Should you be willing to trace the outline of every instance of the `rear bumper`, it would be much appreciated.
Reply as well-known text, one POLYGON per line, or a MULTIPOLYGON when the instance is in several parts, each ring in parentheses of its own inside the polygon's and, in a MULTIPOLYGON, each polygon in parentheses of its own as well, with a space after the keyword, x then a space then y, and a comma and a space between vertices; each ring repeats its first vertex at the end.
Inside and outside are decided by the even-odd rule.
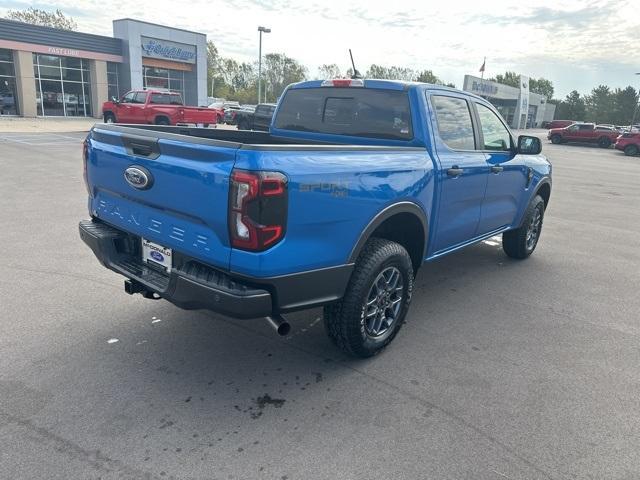
POLYGON ((319 306, 337 300, 343 295, 353 268, 352 264, 300 273, 267 278, 238 275, 212 267, 192 258, 174 252, 174 267, 169 275, 142 262, 140 252, 140 238, 129 234, 100 221, 86 220, 79 223, 80 237, 91 249, 101 263, 109 269, 126 277, 147 292, 154 293, 184 309, 206 309, 232 317, 244 319, 256 318, 319 306))

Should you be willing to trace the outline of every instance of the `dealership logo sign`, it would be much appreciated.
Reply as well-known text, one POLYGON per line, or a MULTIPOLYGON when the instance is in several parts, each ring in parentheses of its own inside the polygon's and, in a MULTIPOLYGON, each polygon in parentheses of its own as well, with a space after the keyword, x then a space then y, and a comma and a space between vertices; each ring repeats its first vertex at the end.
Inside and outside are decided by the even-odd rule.
POLYGON ((498 91, 498 87, 491 83, 472 81, 472 91, 479 92, 483 94, 490 94, 495 95, 498 91))
POLYGON ((143 37, 141 47, 143 52, 143 56, 168 59, 190 63, 195 63, 196 52, 194 46, 185 45, 143 37))

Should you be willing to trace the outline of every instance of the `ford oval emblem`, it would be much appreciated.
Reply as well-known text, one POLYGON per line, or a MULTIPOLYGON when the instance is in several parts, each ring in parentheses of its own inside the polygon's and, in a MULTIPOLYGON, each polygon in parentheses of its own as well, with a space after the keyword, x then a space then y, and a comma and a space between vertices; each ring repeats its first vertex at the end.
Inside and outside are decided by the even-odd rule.
POLYGON ((137 189, 142 190, 148 189, 152 186, 153 182, 153 178, 151 174, 148 170, 143 167, 139 166, 129 166, 124 172, 124 177, 127 183, 131 186, 137 189))
POLYGON ((151 251, 149 255, 151 256, 151 258, 159 262, 163 262, 164 261, 164 257, 161 253, 154 250, 155 251, 151 251))

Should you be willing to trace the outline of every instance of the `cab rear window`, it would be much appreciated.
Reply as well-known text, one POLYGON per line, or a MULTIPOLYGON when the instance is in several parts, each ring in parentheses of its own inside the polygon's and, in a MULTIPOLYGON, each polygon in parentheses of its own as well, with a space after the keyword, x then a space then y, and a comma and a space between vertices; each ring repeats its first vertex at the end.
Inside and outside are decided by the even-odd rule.
POLYGON ((289 130, 308 132, 401 140, 413 139, 409 99, 406 91, 363 88, 320 87, 314 88, 289 90, 282 100, 274 122, 275 128, 289 130))

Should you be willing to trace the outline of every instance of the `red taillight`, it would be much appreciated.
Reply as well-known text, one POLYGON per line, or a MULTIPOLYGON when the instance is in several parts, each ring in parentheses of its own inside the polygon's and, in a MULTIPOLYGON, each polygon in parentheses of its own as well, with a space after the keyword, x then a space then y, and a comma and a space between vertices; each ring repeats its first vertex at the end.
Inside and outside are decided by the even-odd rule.
POLYGON ((88 193, 91 197, 91 190, 89 186, 87 170, 88 159, 89 153, 89 140, 85 139, 83 143, 82 151, 83 163, 83 179, 88 193))
POLYGON ((326 80, 322 82, 321 86, 326 87, 364 87, 364 81, 361 79, 335 79, 331 80, 326 80))
POLYGON ((231 174, 228 223, 232 247, 252 251, 262 251, 278 243, 283 237, 286 229, 287 211, 287 180, 286 176, 278 172, 234 170, 231 174))

